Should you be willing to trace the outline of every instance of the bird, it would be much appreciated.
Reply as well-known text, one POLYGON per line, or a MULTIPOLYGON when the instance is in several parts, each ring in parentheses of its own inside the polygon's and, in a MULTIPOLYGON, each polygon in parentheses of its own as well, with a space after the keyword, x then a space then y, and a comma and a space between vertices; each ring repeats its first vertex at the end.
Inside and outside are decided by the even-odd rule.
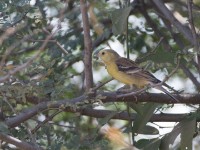
POLYGON ((115 51, 111 49, 102 49, 104 50, 100 50, 97 55, 102 61, 103 62, 108 73, 109 74, 115 79, 122 83, 123 83, 132 87, 135 86, 139 89, 149 85, 154 85, 154 86, 153 87, 163 92, 177 102, 179 102, 179 100, 172 95, 164 88, 161 86, 169 87, 167 88, 171 87, 165 83, 164 83, 161 85, 160 86, 159 83, 161 83, 162 82, 158 79, 148 71, 143 69, 144 68, 139 67, 139 65, 133 61, 124 57, 122 57, 115 51), (155 86, 157 84, 159 85, 156 86, 155 86))

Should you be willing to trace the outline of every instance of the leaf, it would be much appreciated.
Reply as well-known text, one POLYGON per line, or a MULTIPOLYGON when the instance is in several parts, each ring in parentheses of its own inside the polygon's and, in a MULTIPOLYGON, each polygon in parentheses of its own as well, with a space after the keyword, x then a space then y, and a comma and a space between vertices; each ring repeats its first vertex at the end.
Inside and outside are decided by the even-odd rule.
POLYGON ((159 134, 159 130, 156 128, 152 126, 147 125, 142 129, 141 130, 139 133, 140 134, 152 135, 156 135, 159 134))
POLYGON ((123 33, 127 26, 127 19, 132 8, 130 5, 129 7, 128 7, 121 9, 114 10, 111 14, 112 26, 112 30, 115 36, 116 35, 123 33))
POLYGON ((9 134, 10 132, 7 125, 3 122, 0 122, 0 132, 2 133, 9 134))
POLYGON ((130 103, 132 102, 128 103, 129 108, 130 107, 140 115, 142 115, 143 112, 142 111, 143 104, 139 103, 130 103))
POLYGON ((164 136, 161 141, 161 145, 160 149, 168 150, 169 149, 169 145, 174 143, 175 140, 180 133, 181 131, 181 126, 179 122, 173 129, 172 131, 164 136))
MULTIPOLYGON (((159 130, 157 128, 147 125, 143 127, 143 129, 139 130, 141 131, 137 133, 141 134, 152 135, 158 135, 159 134, 159 130)), ((125 131, 123 132, 126 133, 130 133, 132 131, 130 127, 127 127, 125 131)))
POLYGON ((115 112, 115 111, 111 113, 99 121, 99 124, 102 126, 106 124, 110 119, 118 113, 120 112, 115 112))
POLYGON ((31 0, 18 0, 13 3, 17 6, 23 6, 29 3, 31 0))
POLYGON ((138 141, 135 145, 137 148, 144 150, 158 150, 159 146, 160 148, 161 139, 157 138, 153 139, 142 139, 138 141))
POLYGON ((154 103, 146 103, 142 109, 142 114, 138 114, 136 117, 135 121, 134 122, 133 129, 133 133, 140 133, 141 131, 145 126, 151 117, 154 111, 160 104, 154 103))
POLYGON ((168 52, 162 48, 158 48, 155 53, 153 53, 146 58, 146 60, 151 60, 158 63, 163 63, 167 62, 165 63, 169 62, 167 63, 172 62, 172 64, 175 57, 176 57, 176 53, 172 52, 168 52))
POLYGON ((161 149, 169 149, 169 145, 174 143, 175 140, 180 133, 181 133, 181 150, 186 150, 184 149, 191 150, 192 148, 192 141, 195 130, 196 121, 196 117, 194 116, 189 116, 191 117, 184 120, 177 124, 174 128, 170 133, 166 135, 162 138, 161 149))
POLYGON ((192 117, 194 118, 190 118, 185 120, 181 122, 180 123, 182 131, 181 132, 181 150, 192 150, 192 143, 193 137, 196 127, 196 118, 192 117))

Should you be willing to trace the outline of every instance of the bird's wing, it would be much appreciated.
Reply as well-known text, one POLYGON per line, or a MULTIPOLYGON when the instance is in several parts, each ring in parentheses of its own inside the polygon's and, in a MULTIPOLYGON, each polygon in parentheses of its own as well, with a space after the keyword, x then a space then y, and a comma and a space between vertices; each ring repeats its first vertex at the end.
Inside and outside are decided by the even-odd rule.
POLYGON ((121 57, 120 58, 116 60, 116 65, 117 63, 118 70, 130 75, 132 75, 139 78, 140 77, 145 79, 146 81, 147 79, 150 83, 157 84, 155 83, 160 83, 161 81, 154 77, 151 73, 147 71, 142 68, 139 67, 134 61, 121 57))
POLYGON ((116 60, 116 64, 118 68, 118 70, 124 72, 128 74, 130 74, 138 72, 142 70, 143 69, 139 67, 134 61, 121 57, 120 58, 116 60))

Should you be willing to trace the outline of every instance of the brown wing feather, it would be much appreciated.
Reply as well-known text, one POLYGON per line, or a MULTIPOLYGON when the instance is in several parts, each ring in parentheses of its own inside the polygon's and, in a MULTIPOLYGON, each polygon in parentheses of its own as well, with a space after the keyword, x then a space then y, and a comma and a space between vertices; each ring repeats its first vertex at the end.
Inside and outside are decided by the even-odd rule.
POLYGON ((116 65, 117 63, 118 70, 126 73, 130 75, 133 75, 137 77, 141 77, 147 80, 151 83, 155 84, 161 82, 161 81, 154 77, 151 73, 147 71, 142 68, 139 67, 134 61, 121 57, 120 58, 116 60, 116 65))

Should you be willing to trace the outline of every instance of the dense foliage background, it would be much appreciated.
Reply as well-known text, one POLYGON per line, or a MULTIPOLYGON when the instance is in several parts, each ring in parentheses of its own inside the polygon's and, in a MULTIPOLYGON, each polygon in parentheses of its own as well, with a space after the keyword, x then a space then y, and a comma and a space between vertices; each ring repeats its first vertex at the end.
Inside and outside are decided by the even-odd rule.
POLYGON ((146 149, 151 150, 162 149, 199 149, 199 111, 200 95, 198 94, 200 87, 199 77, 200 69, 199 31, 200 27, 200 1, 194 0, 88 0, 1 0, 0 5, 0 105, 0 131, 1 149, 60 149, 64 150, 85 149, 146 149), (170 85, 174 86, 176 90, 184 90, 177 94, 173 94, 180 100, 180 104, 175 104, 167 95, 160 93, 144 92, 125 94, 116 93, 116 91, 122 85, 115 81, 105 84, 109 77, 104 68, 93 58, 99 50, 106 47, 110 47, 126 57, 133 59, 146 69, 169 81, 170 85), (157 122, 171 122, 170 127, 165 123, 161 124, 157 122), (175 110, 173 114, 168 113, 175 110))

